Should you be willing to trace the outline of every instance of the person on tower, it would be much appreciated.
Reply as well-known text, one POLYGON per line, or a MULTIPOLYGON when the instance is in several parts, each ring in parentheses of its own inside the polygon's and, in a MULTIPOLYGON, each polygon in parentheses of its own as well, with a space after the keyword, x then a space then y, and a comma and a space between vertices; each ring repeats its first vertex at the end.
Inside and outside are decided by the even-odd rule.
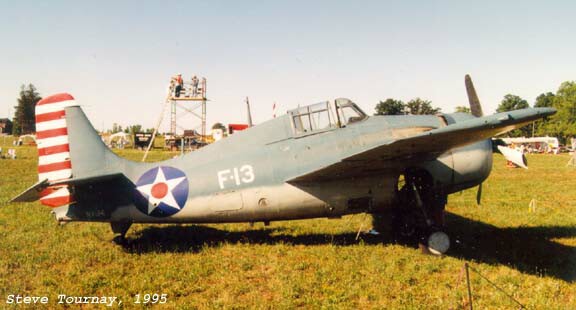
POLYGON ((182 75, 180 74, 178 74, 176 78, 176 84, 175 93, 175 97, 180 97, 180 92, 182 91, 183 87, 183 82, 182 75))
POLYGON ((192 93, 194 97, 197 96, 198 92, 198 85, 199 81, 197 77, 198 76, 193 76, 192 79, 192 93))

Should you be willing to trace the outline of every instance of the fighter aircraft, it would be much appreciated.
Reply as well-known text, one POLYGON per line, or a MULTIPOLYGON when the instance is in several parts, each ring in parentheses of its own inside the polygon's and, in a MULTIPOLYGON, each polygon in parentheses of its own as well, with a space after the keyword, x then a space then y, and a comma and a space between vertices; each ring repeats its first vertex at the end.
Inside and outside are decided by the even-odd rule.
POLYGON ((183 156, 161 162, 147 163, 134 162, 119 157, 107 148, 73 97, 65 92, 42 99, 36 106, 36 121, 39 162, 39 181, 12 201, 36 201, 51 207, 58 222, 84 221, 109 222, 116 236, 114 240, 121 242, 132 223, 200 223, 265 222, 325 217, 332 218, 355 213, 371 213, 377 218, 393 219, 392 224, 399 233, 416 235, 433 253, 442 254, 448 250, 451 241, 444 231, 443 214, 448 195, 481 184, 489 175, 492 167, 493 137, 555 113, 553 108, 532 108, 484 116, 471 80, 466 75, 466 83, 472 115, 460 113, 429 115, 369 116, 350 100, 342 98, 293 109, 282 115, 183 156))

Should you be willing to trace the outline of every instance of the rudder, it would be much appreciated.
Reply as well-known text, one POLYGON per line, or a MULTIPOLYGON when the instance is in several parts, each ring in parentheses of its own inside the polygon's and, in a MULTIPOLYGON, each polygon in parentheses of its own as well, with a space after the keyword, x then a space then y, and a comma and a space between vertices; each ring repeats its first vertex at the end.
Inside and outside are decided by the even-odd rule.
MULTIPOLYGON (((69 94, 65 93, 61 93, 44 98, 38 102, 35 109, 36 131, 36 139, 38 150, 38 175, 39 181, 47 180, 50 181, 61 181, 72 177, 72 164, 70 158, 70 149, 66 119, 65 108, 72 105, 76 105, 74 98, 69 94)), ((42 204, 49 206, 53 208, 71 204, 72 198, 67 184, 58 186, 51 186, 43 190, 40 194, 40 200, 42 204)))

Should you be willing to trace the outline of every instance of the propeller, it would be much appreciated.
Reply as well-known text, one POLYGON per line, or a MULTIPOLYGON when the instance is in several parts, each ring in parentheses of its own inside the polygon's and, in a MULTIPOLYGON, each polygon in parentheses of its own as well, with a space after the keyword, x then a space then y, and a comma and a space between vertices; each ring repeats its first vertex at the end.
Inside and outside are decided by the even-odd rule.
POLYGON ((479 117, 483 116, 482 108, 470 76, 467 74, 465 77, 465 84, 469 102, 471 113, 474 117, 479 117))
MULTIPOLYGON (((492 141, 493 152, 498 152, 504 155, 506 159, 523 168, 527 169, 527 162, 526 158, 523 153, 514 149, 507 147, 506 143, 500 139, 496 139, 492 141)), ((471 114, 476 117, 482 117, 483 113, 481 105, 470 75, 466 74, 465 77, 465 85, 469 102, 471 114)), ((482 188, 482 183, 479 183, 478 189, 476 197, 476 201, 479 206, 481 204, 482 188)))
POLYGON ((481 201, 482 191, 483 183, 480 183, 478 187, 476 198, 477 205, 481 206, 481 201))
MULTIPOLYGON (((482 117, 483 113, 481 105, 475 89, 471 79, 470 75, 466 74, 465 77, 465 85, 471 112, 472 115, 476 117, 482 117)), ((478 189, 476 197, 476 201, 479 206, 481 204, 482 188, 482 183, 479 183, 478 189)))

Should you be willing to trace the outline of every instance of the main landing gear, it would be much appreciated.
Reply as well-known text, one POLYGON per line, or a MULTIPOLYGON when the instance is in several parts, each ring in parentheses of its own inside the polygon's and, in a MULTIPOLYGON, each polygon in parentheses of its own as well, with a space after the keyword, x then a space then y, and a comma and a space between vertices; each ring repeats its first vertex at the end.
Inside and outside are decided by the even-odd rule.
POLYGON ((399 193, 400 204, 400 208, 411 210, 413 219, 403 219, 407 212, 400 212, 400 223, 412 223, 413 226, 411 230, 418 239, 419 245, 423 252, 438 255, 446 253, 450 246, 450 240, 447 234, 442 231, 444 227, 444 211, 447 201, 447 194, 444 194, 440 186, 435 186, 434 181, 430 174, 424 170, 418 170, 414 171, 407 171, 404 176, 405 180, 404 184, 399 193))
POLYGON ((111 228, 115 235, 112 241, 116 244, 119 245, 125 245, 127 241, 125 237, 126 234, 130 227, 131 227, 132 223, 128 222, 111 222, 111 228))
MULTIPOLYGON (((447 194, 444 193, 440 186, 435 186, 434 181, 430 174, 424 170, 409 170, 400 178, 398 186, 396 207, 393 208, 390 218, 394 236, 400 240, 412 240, 416 239, 423 252, 427 254, 442 255, 450 248, 450 240, 448 235, 443 232, 444 226, 444 211, 447 201, 447 194)), ((374 214, 375 224, 379 219, 384 220, 384 214, 374 214)))

